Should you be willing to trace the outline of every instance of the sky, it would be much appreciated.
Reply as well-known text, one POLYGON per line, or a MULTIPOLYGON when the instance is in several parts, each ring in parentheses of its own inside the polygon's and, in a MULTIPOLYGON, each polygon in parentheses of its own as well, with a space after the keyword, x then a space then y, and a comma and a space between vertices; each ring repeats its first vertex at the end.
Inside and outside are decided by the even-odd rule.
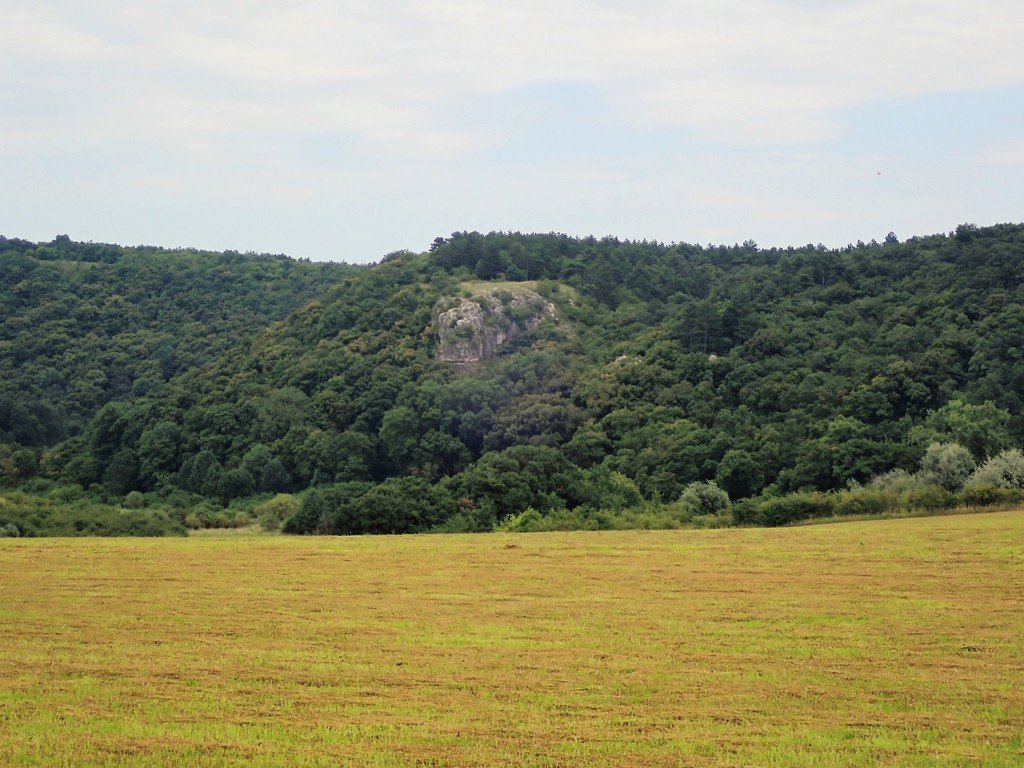
POLYGON ((396 250, 424 251, 435 237, 462 230, 548 232, 705 244, 754 241, 763 246, 847 243, 948 231, 963 223, 1024 222, 1024 2, 1011 0, 682 0, 436 1, 370 0, 217 2, 0 0, 0 234, 43 242, 64 233, 76 240, 278 253, 317 260, 370 262, 396 250))

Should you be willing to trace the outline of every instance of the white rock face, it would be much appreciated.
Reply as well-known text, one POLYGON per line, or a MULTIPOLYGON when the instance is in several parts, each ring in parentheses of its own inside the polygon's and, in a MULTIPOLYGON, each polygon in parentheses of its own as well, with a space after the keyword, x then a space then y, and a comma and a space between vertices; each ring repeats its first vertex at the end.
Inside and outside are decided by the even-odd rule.
POLYGON ((455 297, 443 297, 435 308, 435 326, 439 339, 437 358, 463 367, 492 356, 498 348, 525 330, 533 329, 545 318, 555 318, 557 314, 555 306, 533 291, 527 290, 510 291, 494 289, 473 298, 455 297))

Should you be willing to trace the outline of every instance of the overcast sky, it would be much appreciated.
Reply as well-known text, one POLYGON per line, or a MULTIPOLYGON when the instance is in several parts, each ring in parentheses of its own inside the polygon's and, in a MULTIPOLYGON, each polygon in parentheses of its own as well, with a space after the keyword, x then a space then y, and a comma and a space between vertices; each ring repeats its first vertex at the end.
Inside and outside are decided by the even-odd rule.
POLYGON ((475 1, 187 2, 0 1, 0 234, 45 241, 62 232, 78 240, 284 253, 298 257, 366 262, 398 249, 425 250, 433 238, 457 230, 557 231, 665 241, 831 245, 952 230, 958 223, 1024 222, 1024 4, 1018 0, 709 0, 475 1))

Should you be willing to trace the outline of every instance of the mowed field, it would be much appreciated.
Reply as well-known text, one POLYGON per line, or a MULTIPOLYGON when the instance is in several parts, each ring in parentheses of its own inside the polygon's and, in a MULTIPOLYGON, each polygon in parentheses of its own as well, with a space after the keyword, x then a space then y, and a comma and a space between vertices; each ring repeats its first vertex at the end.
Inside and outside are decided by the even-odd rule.
POLYGON ((56 766, 725 766, 1024 765, 1024 511, 789 528, 702 531, 337 538, 234 536, 165 540, 0 540, 0 764, 56 766))

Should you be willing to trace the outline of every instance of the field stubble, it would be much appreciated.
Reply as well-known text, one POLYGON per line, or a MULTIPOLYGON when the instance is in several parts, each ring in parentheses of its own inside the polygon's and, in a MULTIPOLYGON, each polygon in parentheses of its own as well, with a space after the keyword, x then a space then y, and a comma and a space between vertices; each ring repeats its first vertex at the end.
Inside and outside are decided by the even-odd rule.
POLYGON ((0 540, 0 764, 60 766, 392 766, 435 765, 796 766, 1024 764, 1024 512, 882 521, 788 529, 344 538, 225 537, 178 540, 0 540))

